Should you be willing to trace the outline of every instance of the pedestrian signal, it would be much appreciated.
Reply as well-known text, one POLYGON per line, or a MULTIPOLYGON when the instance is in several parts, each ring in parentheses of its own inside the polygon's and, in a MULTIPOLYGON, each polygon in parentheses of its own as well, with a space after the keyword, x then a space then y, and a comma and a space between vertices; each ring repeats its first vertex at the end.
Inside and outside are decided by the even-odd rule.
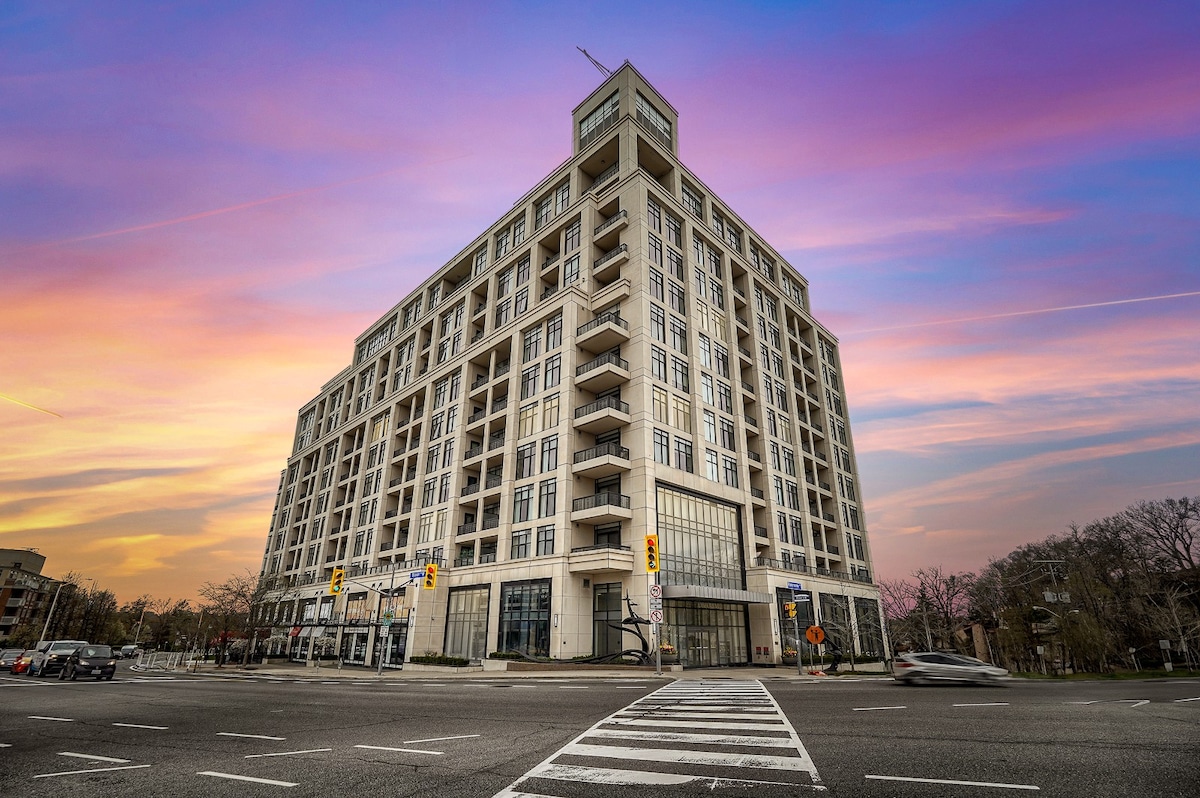
POLYGON ((659 572, 660 568, 659 543, 657 534, 646 534, 645 541, 646 571, 649 573, 659 572))
POLYGON ((344 586, 345 569, 339 567, 333 569, 331 580, 329 585, 328 592, 333 595, 341 594, 344 586))
POLYGON ((438 568, 436 564, 431 563, 425 566, 425 571, 423 579, 422 589, 426 589, 430 590, 435 589, 436 585, 438 568))
POLYGON ((787 618, 795 618, 797 615, 797 610, 796 603, 792 602, 788 602, 783 605, 785 610, 787 618))

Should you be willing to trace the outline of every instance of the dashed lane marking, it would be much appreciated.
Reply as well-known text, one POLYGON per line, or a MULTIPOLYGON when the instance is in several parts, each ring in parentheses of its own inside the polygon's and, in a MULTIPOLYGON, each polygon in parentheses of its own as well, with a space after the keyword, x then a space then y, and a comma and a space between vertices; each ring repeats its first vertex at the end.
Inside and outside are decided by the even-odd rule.
POLYGON ((311 749, 295 751, 247 755, 243 758, 262 758, 284 756, 296 755, 320 752, 329 752, 333 750, 332 748, 320 748, 316 749, 311 749))
POLYGON ((112 725, 117 727, 145 729, 150 730, 166 730, 170 727, 164 726, 134 724, 114 722, 112 725))
POLYGON ((981 787, 1002 788, 1039 791, 1040 787, 1035 785, 1031 785, 954 780, 875 775, 865 775, 865 779, 916 783, 941 784, 981 787))
POLYGON ((91 774, 99 772, 104 772, 137 769, 142 769, 152 767, 148 764, 143 764, 139 765, 133 765, 72 771, 58 772, 33 775, 34 779, 84 774, 91 774))
POLYGON ((250 734, 223 732, 218 732, 216 736, 227 736, 241 738, 260 739, 276 741, 283 741, 287 739, 283 737, 264 735, 250 734))
POLYGON ((197 772, 196 775, 222 778, 276 786, 289 787, 293 787, 298 786, 298 783, 246 776, 210 771, 197 772))
POLYGON ((68 718, 45 716, 26 716, 30 719, 63 722, 74 722, 74 718, 68 718))
POLYGON ((72 757, 96 761, 116 763, 128 763, 132 760, 127 759, 108 757, 98 755, 70 752, 58 752, 60 756, 72 757))
POLYGON ((392 747, 359 744, 354 746, 356 748, 374 750, 378 750, 394 752, 413 753, 431 755, 444 755, 444 752, 438 751, 392 747))
POLYGON ((448 737, 431 738, 402 741, 406 744, 414 744, 438 741, 474 738, 476 738, 483 736, 479 734, 471 734, 469 735, 447 736, 448 737))
POLYGON ((876 707, 866 707, 852 708, 852 711, 866 711, 889 710, 896 710, 907 709, 907 706, 878 706, 876 707))

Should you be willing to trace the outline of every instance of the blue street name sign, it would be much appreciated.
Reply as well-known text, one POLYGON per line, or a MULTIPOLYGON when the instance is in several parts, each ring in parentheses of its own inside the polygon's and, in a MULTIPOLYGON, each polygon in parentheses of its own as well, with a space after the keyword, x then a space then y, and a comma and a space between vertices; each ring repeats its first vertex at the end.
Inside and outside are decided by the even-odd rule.
POLYGON ((803 589, 802 583, 798 582, 788 582, 787 585, 788 589, 794 591, 799 591, 803 589))
POLYGON ((415 579, 422 578, 426 572, 423 571, 412 571, 409 575, 409 579, 415 579))

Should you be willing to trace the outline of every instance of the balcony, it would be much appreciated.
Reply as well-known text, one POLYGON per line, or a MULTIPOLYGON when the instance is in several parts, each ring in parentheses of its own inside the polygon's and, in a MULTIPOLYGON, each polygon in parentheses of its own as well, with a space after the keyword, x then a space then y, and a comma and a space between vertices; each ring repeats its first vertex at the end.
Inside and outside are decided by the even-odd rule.
POLYGON ((606 492, 575 499, 572 504, 571 522, 592 523, 590 524, 615 522, 631 519, 630 497, 616 493, 606 492))
POLYGON ((482 526, 481 528, 485 530, 499 527, 499 514, 491 514, 485 513, 483 517, 482 526))
POLYGON ((761 538, 768 538, 768 531, 765 526, 755 525, 754 530, 755 536, 761 538))
MULTIPOLYGON (((594 237, 599 238, 608 233, 614 232, 624 227, 627 222, 628 216, 627 211, 621 210, 605 220, 594 228, 594 237)), ((609 169, 615 174, 618 163, 614 163, 609 169)))
POLYGON ((505 435, 504 430, 489 436, 488 443, 488 450, 490 451, 502 447, 505 442, 505 435))
POLYGON ((631 423, 630 408, 628 404, 613 396, 608 396, 574 409, 574 429, 593 434, 608 431, 631 423))
POLYGON ((470 534, 477 530, 477 524, 474 522, 470 522, 458 525, 456 534, 460 536, 470 534))
POLYGON ((592 392, 602 392, 630 380, 629 363, 617 354, 609 352, 581 365, 576 368, 576 386, 592 392))
POLYGON ((622 573, 633 573, 635 556, 630 547, 605 544, 601 545, 577 548, 571 550, 568 556, 568 569, 570 573, 587 574, 622 573))
POLYGON ((614 443, 607 443, 580 451, 575 453, 572 471, 573 475, 591 478, 600 478, 630 470, 629 449, 614 443))
POLYGON ((617 313, 609 312, 600 315, 577 329, 576 344, 589 352, 605 352, 616 347, 630 339, 630 335, 628 322, 621 318, 617 313))
POLYGON ((502 484, 503 480, 502 475, 489 473, 485 478, 484 488, 488 490, 498 487, 502 484))
POLYGON ((462 488, 460 492, 460 497, 467 497, 475 494, 479 492, 481 488, 480 483, 476 482, 467 485, 462 488))
POLYGON ((481 455, 484 451, 482 443, 474 443, 464 452, 464 459, 470 459, 481 455))
POLYGON ((628 246, 623 243, 606 252, 593 262, 592 273, 594 278, 607 282, 619 275, 621 265, 628 261, 628 246))

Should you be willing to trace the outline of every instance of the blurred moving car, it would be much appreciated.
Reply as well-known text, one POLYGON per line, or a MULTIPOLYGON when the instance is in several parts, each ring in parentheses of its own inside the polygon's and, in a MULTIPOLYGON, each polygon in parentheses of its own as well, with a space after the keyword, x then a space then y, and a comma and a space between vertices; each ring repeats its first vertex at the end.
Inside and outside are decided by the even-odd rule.
POLYGON ((123 658, 133 658, 138 656, 142 653, 142 649, 135 645, 126 645, 121 647, 120 654, 123 658))
POLYGON ((74 651, 67 657, 59 674, 59 680, 69 679, 76 680, 79 675, 93 676, 98 680, 103 679, 112 680, 116 669, 116 662, 112 648, 106 645, 89 645, 85 644, 74 651))
POLYGON ((12 665, 19 659, 24 652, 24 649, 5 649, 0 652, 0 669, 11 669, 12 665))
POLYGON ((10 667, 10 673, 15 674, 28 673, 34 653, 32 650, 26 650, 21 656, 15 659, 10 667))
POLYGON ((1009 675, 1007 670, 964 655, 938 652, 919 652, 900 655, 893 661, 893 677, 898 684, 909 685, 942 681, 965 682, 979 684, 1001 684, 1009 675))
POLYGON ((54 641, 40 641, 35 648, 28 675, 46 676, 59 672, 64 665, 68 657, 78 648, 89 645, 87 641, 77 640, 58 640, 54 641))

